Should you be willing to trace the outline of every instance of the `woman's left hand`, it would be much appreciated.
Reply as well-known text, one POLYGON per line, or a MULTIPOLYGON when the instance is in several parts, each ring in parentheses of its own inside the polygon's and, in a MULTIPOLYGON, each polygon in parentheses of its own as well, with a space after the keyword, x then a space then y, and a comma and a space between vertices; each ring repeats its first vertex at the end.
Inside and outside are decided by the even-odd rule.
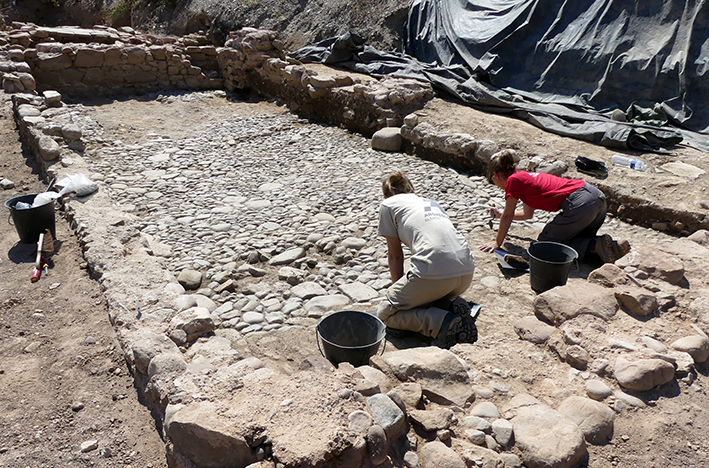
POLYGON ((479 246, 479 250, 486 252, 492 252, 498 248, 499 246, 496 241, 492 241, 487 243, 486 243, 479 246))

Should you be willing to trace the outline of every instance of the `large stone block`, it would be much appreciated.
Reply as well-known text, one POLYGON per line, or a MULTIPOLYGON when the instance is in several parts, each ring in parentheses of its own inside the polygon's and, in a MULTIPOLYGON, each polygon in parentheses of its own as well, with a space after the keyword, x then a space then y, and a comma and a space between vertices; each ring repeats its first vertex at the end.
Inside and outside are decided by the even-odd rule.
POLYGON ((145 61, 147 56, 147 53, 145 49, 139 46, 131 47, 124 49, 124 51, 126 54, 128 63, 134 65, 139 64, 145 61))
POLYGON ((384 151, 397 152, 401 150, 402 142, 402 138, 400 128, 396 127, 387 127, 379 130, 372 135, 371 145, 373 149, 384 151))
POLYGON ((35 79, 30 73, 18 72, 17 76, 19 80, 23 86, 25 90, 32 91, 36 90, 36 84, 35 79))
POLYGON ((213 320, 208 309, 204 307, 194 307, 178 313, 170 322, 170 329, 179 329, 184 331, 187 335, 187 341, 191 341, 203 335, 211 333, 215 328, 213 320))
POLYGON ((627 286, 616 289, 615 296, 619 303, 631 313, 636 315, 645 316, 651 316, 657 313, 659 309, 659 303, 655 294, 643 288, 627 286))
POLYGON ((228 420, 218 416, 216 406, 210 402, 201 402, 189 406, 177 405, 173 407, 168 407, 166 411, 165 432, 176 448, 185 456, 198 466, 207 466, 215 468, 225 468, 235 466, 246 466, 257 461, 255 452, 248 444, 243 435, 236 433, 232 423, 228 420))
POLYGON ((387 396, 383 394, 377 394, 367 399, 367 403, 368 407, 372 413, 377 424, 382 427, 389 441, 392 442, 402 435, 406 433, 406 419, 405 415, 397 405, 387 396))
POLYGON ((120 48, 116 47, 108 48, 104 53, 104 65, 109 67, 118 65, 121 61, 121 58, 124 52, 120 48))
POLYGON ((39 138, 38 144, 38 148, 40 156, 46 161, 51 161, 55 160, 60 156, 61 150, 59 144, 55 140, 48 136, 43 136, 39 138))
POLYGON ((67 55, 61 54, 45 55, 43 54, 38 56, 36 63, 36 66, 43 71, 60 71, 69 68, 73 65, 73 61, 71 57, 67 55))
POLYGON ((103 65, 104 57, 104 52, 99 50, 93 49, 84 48, 77 51, 75 60, 74 61, 74 66, 79 67, 91 68, 94 67, 100 67, 103 65))
POLYGON ((576 466, 588 452, 583 435, 577 425, 560 413, 545 405, 528 395, 520 394, 513 398, 510 403, 516 414, 511 420, 514 430, 516 443, 515 447, 519 448, 521 458, 527 468, 570 468, 576 466))
POLYGON ((103 85, 106 81, 105 74, 101 68, 89 68, 84 76, 83 82, 87 84, 94 85, 103 85))
POLYGON ((566 285, 553 288, 538 295, 534 300, 533 305, 535 313, 540 317, 550 322, 558 325, 577 316, 586 314, 598 317, 608 321, 616 314, 619 306, 612 289, 607 288, 591 283, 567 283, 566 285))
POLYGON ((454 404, 463 407, 475 400, 475 394, 470 384, 469 375, 460 360, 450 351, 434 347, 424 347, 384 353, 381 357, 372 357, 371 361, 373 366, 378 368, 387 374, 396 376, 401 382, 414 381, 420 384, 426 397, 441 404, 454 404))
POLYGON ((149 48, 149 51, 152 56, 155 60, 163 61, 166 60, 167 56, 167 52, 165 47, 163 46, 153 46, 149 48))
POLYGON ((434 441, 424 445, 420 452, 421 468, 440 468, 444 467, 449 468, 465 468, 466 464, 454 450, 448 447, 443 443, 439 441, 434 441))
MULTIPOLYGON (((84 73, 83 69, 72 68, 68 68, 59 72, 59 77, 60 75, 62 81, 66 83, 77 83, 83 81, 84 73)), ((44 82, 44 80, 41 81, 44 82)))
POLYGON ((590 399, 577 396, 572 396, 563 401, 558 410, 559 412, 578 425, 579 428, 588 442, 596 445, 600 445, 610 441, 613 435, 615 414, 607 405, 590 399))
POLYGON ((691 355, 695 363, 704 363, 709 357, 709 339, 704 336, 698 335, 693 335, 691 336, 684 337, 675 341, 670 345, 673 349, 687 353, 691 355))
POLYGON ((643 246, 637 246, 628 254, 616 261, 616 265, 622 268, 629 267, 634 267, 646 273, 651 277, 673 284, 677 284, 681 282, 684 277, 684 266, 681 260, 674 255, 659 250, 654 248, 643 246))

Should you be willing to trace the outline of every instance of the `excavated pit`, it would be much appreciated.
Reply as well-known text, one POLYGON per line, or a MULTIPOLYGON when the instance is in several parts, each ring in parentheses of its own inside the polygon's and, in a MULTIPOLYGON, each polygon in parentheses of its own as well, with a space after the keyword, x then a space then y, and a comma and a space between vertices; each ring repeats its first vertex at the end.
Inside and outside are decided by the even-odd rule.
MULTIPOLYGON (((83 153, 82 142, 59 134, 52 135, 56 146, 48 143, 43 132, 38 131, 41 122, 32 107, 42 112, 63 106, 52 90, 71 97, 73 102, 81 102, 81 94, 108 95, 126 87, 129 93, 153 93, 169 85, 179 89, 249 91, 286 106, 299 116, 368 136, 387 126, 401 127, 405 152, 465 174, 482 175, 488 157, 502 147, 513 147, 529 162, 542 166, 560 161, 569 168, 563 175, 580 176, 573 169, 573 159, 579 155, 609 161, 611 152, 586 143, 560 139, 552 145, 540 147, 541 131, 529 126, 516 136, 500 131, 511 122, 507 117, 489 115, 437 98, 429 85, 407 81, 379 80, 323 66, 294 63, 284 53, 276 33, 265 31, 246 31, 235 34, 223 50, 203 43, 200 37, 155 39, 126 30, 96 32, 102 36, 115 34, 130 46, 109 45, 104 51, 67 38, 60 56, 53 46, 34 47, 32 30, 50 36, 52 31, 27 25, 27 30, 9 34, 11 44, 27 43, 23 53, 29 71, 42 70, 35 82, 37 94, 32 92, 30 80, 24 74, 8 81, 21 84, 25 89, 11 89, 20 133, 50 179, 66 169, 61 160, 83 153), (195 64, 212 56, 214 62, 195 64), (123 82, 117 83, 119 68, 123 82), (409 90, 402 98, 400 88, 409 90)), ((611 175, 606 180, 589 179, 609 196, 611 214, 620 219, 675 235, 686 235, 708 226, 704 206, 704 176, 682 176, 660 168, 671 161, 664 154, 642 156, 653 166, 653 173, 629 173, 624 169, 611 168, 611 175), (679 194, 672 191, 688 187, 692 189, 679 194), (657 187, 664 187, 666 191, 653 191, 657 187)), ((109 259, 135 248, 130 216, 119 217, 93 227, 80 224, 95 215, 90 205, 83 206, 73 203, 68 212, 96 276, 109 283, 116 279, 109 259), (95 232, 125 241, 125 246, 110 245, 117 250, 100 251, 95 232)), ((175 396, 169 383, 151 381, 146 363, 135 358, 136 353, 129 353, 129 365, 137 370, 136 379, 160 414, 175 396)), ((184 455, 212 467, 213 453, 186 450, 190 428, 200 416, 197 410, 193 415, 181 414, 175 423, 171 437, 185 444, 171 455, 178 466, 184 455)), ((111 322, 118 326, 131 324, 135 314, 125 307, 133 298, 110 287, 111 322)), ((250 427, 247 448, 228 438, 220 439, 227 450, 267 450, 262 427, 250 427)), ((334 456, 346 458, 362 447, 337 435, 334 456)), ((681 148, 677 154, 698 169, 704 168, 703 155, 681 148)), ((146 274, 158 270, 153 258, 136 258, 146 274)), ((287 395, 266 391, 265 396, 280 404, 287 395)), ((293 466, 303 462, 297 453, 280 454, 284 459, 290 456, 293 466)), ((336 390, 323 381, 323 402, 336 390)), ((198 405, 205 413, 215 410, 206 402, 198 405)), ((19 64, 13 72, 32 74, 19 64)), ((247 382, 247 388, 259 388, 254 382, 247 382)), ((342 410, 352 411, 349 400, 342 410)), ((76 37, 92 33, 77 31, 76 37)), ((490 356, 485 356, 490 364, 496 364, 490 356)))

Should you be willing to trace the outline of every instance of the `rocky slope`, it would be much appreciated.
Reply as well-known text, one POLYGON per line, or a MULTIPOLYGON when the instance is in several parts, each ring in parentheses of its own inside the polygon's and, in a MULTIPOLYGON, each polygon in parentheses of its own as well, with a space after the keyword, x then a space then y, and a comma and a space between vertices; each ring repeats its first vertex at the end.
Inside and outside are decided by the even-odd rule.
POLYGON ((209 33, 216 44, 223 44, 229 31, 239 30, 243 27, 254 27, 282 32, 289 49, 293 50, 308 44, 351 31, 367 39, 367 44, 382 50, 401 49, 401 34, 410 0, 361 1, 335 0, 180 0, 165 1, 161 0, 136 1, 132 0, 109 0, 98 3, 92 0, 86 0, 49 2, 45 0, 25 0, 18 2, 3 0, 2 7, 6 21, 21 21, 50 26, 64 24, 71 24, 86 27, 103 24, 114 27, 129 26, 147 32, 182 35, 202 30, 209 33))

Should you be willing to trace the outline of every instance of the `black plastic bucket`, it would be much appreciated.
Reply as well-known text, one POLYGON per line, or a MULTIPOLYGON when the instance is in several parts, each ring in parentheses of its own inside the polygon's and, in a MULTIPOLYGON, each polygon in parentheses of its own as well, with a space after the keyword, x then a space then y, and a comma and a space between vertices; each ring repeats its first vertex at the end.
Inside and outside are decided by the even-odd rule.
POLYGON ((333 313, 321 319, 316 328, 319 349, 321 339, 324 345, 320 350, 324 357, 328 359, 335 366, 342 362, 348 362, 356 367, 369 364, 369 358, 377 353, 381 342, 386 337, 386 325, 376 316, 366 312, 350 310, 346 310, 333 313))
POLYGON ((22 243, 34 243, 38 242, 40 234, 48 228, 54 239, 56 239, 55 222, 54 200, 42 206, 24 209, 16 209, 15 206, 18 202, 26 203, 32 205, 37 194, 29 194, 11 198, 5 202, 5 206, 10 210, 10 215, 7 222, 11 218, 22 243))
POLYGON ((541 293, 557 286, 566 285, 571 267, 574 261, 578 259, 578 253, 572 248, 563 244, 552 242, 536 242, 527 249, 530 259, 530 277, 531 287, 536 293, 541 293))

